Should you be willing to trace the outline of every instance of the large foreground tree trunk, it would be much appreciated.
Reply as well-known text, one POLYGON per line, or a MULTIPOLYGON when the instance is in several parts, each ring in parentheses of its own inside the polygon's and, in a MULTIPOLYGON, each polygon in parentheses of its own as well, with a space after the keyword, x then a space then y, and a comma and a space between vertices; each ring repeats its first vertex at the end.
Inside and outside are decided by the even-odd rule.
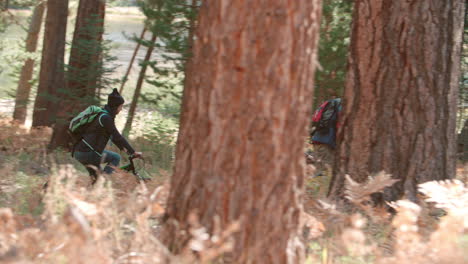
POLYGON ((175 253, 185 248, 190 237, 181 231, 187 231, 189 226, 189 214, 195 214, 208 233, 213 235, 217 229, 224 230, 238 220, 241 227, 236 235, 232 258, 232 263, 283 263, 298 261, 295 249, 303 183, 303 147, 312 95, 320 12, 320 1, 302 0, 295 1, 265 0, 245 1, 209 1, 201 7, 192 63, 193 70, 189 72, 183 98, 182 117, 176 153, 175 171, 171 181, 171 190, 167 211, 169 219, 165 227, 165 241, 175 253))
POLYGON ((339 139, 341 143, 329 194, 334 197, 343 196, 344 175, 349 174, 355 181, 364 182, 369 175, 383 170, 401 181, 385 190, 383 198, 387 200, 395 200, 405 193, 409 199, 416 200, 417 184, 431 180, 440 180, 452 178, 455 174, 455 128, 460 58, 460 50, 464 5, 464 0, 451 0, 443 1, 435 0, 419 1, 396 0, 392 1, 372 0, 356 0, 347 81, 344 99, 344 115, 339 139))
POLYGON ((58 97, 57 92, 65 87, 64 72, 64 59, 67 21, 68 15, 68 0, 47 0, 47 14, 45 26, 45 30, 39 79, 38 92, 35 100, 32 127, 43 126, 51 126, 55 121, 55 117, 57 110, 57 101, 58 97))
MULTIPOLYGON (((35 60, 29 57, 25 62, 22 68, 18 85, 16 93, 15 102, 15 106, 13 116, 13 118, 19 122, 19 123, 24 124, 26 119, 27 109, 31 88, 31 81, 33 74, 35 60)), ((28 33, 26 41, 26 52, 31 53, 36 52, 38 39, 41 28, 43 18, 43 14, 45 9, 45 2, 41 1, 34 9, 31 19, 28 33)))

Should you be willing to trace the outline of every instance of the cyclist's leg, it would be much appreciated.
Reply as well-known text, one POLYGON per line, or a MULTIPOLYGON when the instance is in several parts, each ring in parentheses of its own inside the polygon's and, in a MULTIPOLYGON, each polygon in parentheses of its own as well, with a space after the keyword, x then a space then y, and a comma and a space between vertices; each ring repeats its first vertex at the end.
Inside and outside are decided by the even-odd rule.
POLYGON ((100 158, 95 152, 91 151, 89 152, 74 152, 74 156, 79 162, 85 166, 92 180, 92 184, 93 184, 97 181, 98 175, 98 171, 100 168, 100 158))
POLYGON ((333 165, 335 152, 332 148, 325 144, 314 144, 314 154, 316 157, 316 175, 314 176, 324 176, 331 172, 331 169, 333 165))
POLYGON ((104 150, 102 159, 102 163, 106 163, 106 165, 103 171, 108 174, 110 174, 114 172, 114 168, 118 167, 119 163, 120 163, 121 157, 118 153, 112 152, 113 151, 104 150))

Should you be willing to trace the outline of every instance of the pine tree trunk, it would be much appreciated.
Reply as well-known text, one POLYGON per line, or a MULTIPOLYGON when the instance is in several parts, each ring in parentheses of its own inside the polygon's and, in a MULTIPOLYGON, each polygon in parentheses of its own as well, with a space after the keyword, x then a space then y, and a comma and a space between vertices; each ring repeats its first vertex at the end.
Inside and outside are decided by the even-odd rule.
POLYGON ((55 121, 55 117, 57 110, 57 91, 65 88, 64 73, 64 61, 65 47, 66 31, 68 12, 68 0, 47 0, 47 15, 45 25, 45 30, 39 79, 38 90, 34 106, 32 127, 43 126, 51 126, 55 121))
MULTIPOLYGON (((121 86, 119 90, 119 93, 122 95, 125 84, 127 81, 135 59, 141 45, 141 43, 139 42, 137 42, 137 46, 136 46, 133 54, 126 72, 122 80, 122 82, 121 86)), ((140 35, 139 40, 143 40, 147 29, 148 28, 144 27, 140 35)))
POLYGON ((178 253, 188 246, 189 236, 190 215, 194 214, 211 236, 218 230, 223 231, 238 220, 240 227, 236 235, 231 263, 299 263, 297 233, 302 194, 304 169, 303 150, 312 97, 320 14, 320 1, 300 0, 295 1, 265 0, 246 1, 212 1, 201 5, 198 28, 194 45, 193 70, 189 72, 183 98, 181 125, 178 139, 174 174, 171 179, 171 190, 167 209, 168 219, 164 228, 164 240, 172 251, 178 253))
POLYGON ((96 98, 96 92, 101 71, 100 67, 101 51, 101 45, 104 29, 105 5, 105 0, 80 0, 79 5, 69 62, 68 83, 68 89, 67 93, 72 95, 77 102, 77 109, 83 108, 87 105, 94 102, 96 98))
MULTIPOLYGON (((18 85, 16 95, 14 112, 12 117, 20 123, 24 125, 26 119, 27 109, 31 88, 31 81, 33 73, 34 65, 35 61, 29 57, 25 62, 22 68, 18 85)), ((34 53, 36 51, 38 39, 41 28, 44 10, 45 10, 45 2, 40 2, 34 9, 32 16, 26 41, 26 52, 30 53, 34 53)))
POLYGON ((344 100, 344 116, 339 137, 338 157, 335 166, 335 172, 329 191, 330 197, 343 197, 344 174, 349 174, 355 181, 364 182, 369 175, 383 170, 401 181, 386 189, 382 198, 386 200, 396 200, 404 194, 410 199, 416 200, 417 184, 432 180, 441 180, 453 178, 455 174, 455 126, 459 79, 460 51, 464 4, 462 0, 446 0, 408 1, 404 0, 384 1, 356 0, 348 72, 344 100))
POLYGON ((94 103, 96 99, 96 88, 99 81, 99 68, 101 57, 101 44, 104 28, 105 6, 105 0, 80 0, 70 56, 67 78, 67 87, 60 94, 60 111, 57 115, 57 123, 54 128, 51 140, 49 144, 49 149, 54 149, 59 147, 69 149, 71 142, 67 130, 68 122, 72 117, 91 103, 94 103))
POLYGON ((157 37, 157 35, 153 33, 152 32, 152 37, 150 41, 150 45, 147 50, 144 60, 143 59, 142 65, 139 76, 137 82, 133 98, 130 107, 126 123, 123 130, 123 135, 128 136, 130 132, 135 113, 138 101, 139 98, 141 94, 141 90, 145 79, 147 67, 151 57, 151 55, 154 49, 154 45, 156 41, 157 37))

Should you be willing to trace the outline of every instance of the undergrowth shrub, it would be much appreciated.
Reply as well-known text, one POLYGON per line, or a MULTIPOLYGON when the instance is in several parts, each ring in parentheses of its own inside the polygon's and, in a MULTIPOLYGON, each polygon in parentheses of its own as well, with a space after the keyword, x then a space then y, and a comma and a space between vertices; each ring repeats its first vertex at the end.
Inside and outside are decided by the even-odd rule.
POLYGON ((438 182, 434 181, 425 183, 419 186, 422 201, 419 205, 407 200, 401 200, 388 204, 397 211, 394 217, 383 208, 370 206, 371 194, 382 190, 393 182, 389 174, 380 173, 369 178, 368 182, 359 184, 347 178, 346 191, 347 199, 356 207, 350 214, 341 212, 338 205, 324 199, 313 204, 307 211, 324 224, 326 230, 321 237, 314 241, 309 240, 310 252, 307 262, 312 263, 456 263, 467 263, 468 259, 468 189, 465 183, 459 180, 438 182))
MULTIPOLYGON (((0 140, 0 263, 223 263, 223 255, 230 251, 232 255, 233 235, 239 227, 235 222, 226 230, 216 230, 210 233, 201 225, 195 216, 190 217, 190 241, 180 255, 173 255, 160 240, 160 236, 169 188, 169 173, 149 162, 149 171, 158 170, 162 175, 147 183, 139 183, 132 174, 119 171, 111 175, 100 177, 96 185, 91 188, 89 177, 84 169, 63 153, 46 154, 44 148, 50 134, 47 130, 27 131, 9 123, 2 123, 0 137, 7 140, 0 140), (29 165, 28 160, 43 169, 42 174, 29 165), (47 178, 49 185, 45 193, 42 186, 47 178)), ((390 204, 396 211, 395 215, 389 214, 385 208, 370 206, 370 195, 393 183, 389 174, 372 175, 366 183, 357 183, 348 178, 346 185, 346 197, 355 208, 350 212, 344 212, 339 204, 326 200, 321 192, 306 193, 305 211, 301 212, 299 225, 303 243, 306 247, 305 263, 400 263, 468 263, 468 188, 463 181, 430 182, 420 185, 421 201, 418 205, 404 199, 390 204)), ((149 148, 151 142, 147 139, 138 139, 135 143, 149 148)), ((323 188, 315 182, 307 184, 313 188, 323 188)), ((306 181, 316 181, 316 177, 308 177, 306 181)))

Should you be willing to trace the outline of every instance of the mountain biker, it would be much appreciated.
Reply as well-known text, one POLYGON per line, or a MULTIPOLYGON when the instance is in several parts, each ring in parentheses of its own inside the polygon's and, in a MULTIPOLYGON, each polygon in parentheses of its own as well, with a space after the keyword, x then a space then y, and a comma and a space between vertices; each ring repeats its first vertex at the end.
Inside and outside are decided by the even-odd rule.
POLYGON ((342 108, 341 102, 341 98, 330 99, 329 101, 332 106, 337 110, 329 112, 333 114, 332 115, 328 124, 326 128, 322 129, 317 129, 313 131, 311 136, 311 140, 314 145, 323 145, 330 149, 335 149, 336 145, 336 135, 338 124, 338 118, 342 108))
POLYGON ((327 101, 330 103, 330 109, 335 109, 328 111, 327 109, 327 114, 331 115, 328 120, 327 124, 324 128, 318 129, 313 130, 311 134, 311 140, 310 140, 314 147, 313 146, 314 152, 313 150, 314 155, 318 160, 317 172, 316 176, 322 176, 326 170, 331 170, 331 166, 333 166, 335 153, 336 143, 336 136, 338 125, 338 121, 340 113, 342 109, 341 98, 335 98, 327 101))
POLYGON ((104 170, 103 168, 104 173, 110 174, 114 171, 113 167, 117 167, 120 162, 121 156, 114 152, 105 149, 109 139, 121 150, 125 150, 129 155, 133 155, 135 157, 141 157, 143 153, 135 151, 124 137, 120 134, 115 125, 114 117, 122 110, 125 99, 118 93, 117 89, 113 89, 112 93, 108 95, 108 101, 104 108, 106 112, 102 114, 92 122, 83 134, 82 139, 75 145, 73 152, 73 157, 86 167, 92 179, 92 185, 96 182, 98 177, 97 170, 100 170, 100 163, 106 163, 104 170))

